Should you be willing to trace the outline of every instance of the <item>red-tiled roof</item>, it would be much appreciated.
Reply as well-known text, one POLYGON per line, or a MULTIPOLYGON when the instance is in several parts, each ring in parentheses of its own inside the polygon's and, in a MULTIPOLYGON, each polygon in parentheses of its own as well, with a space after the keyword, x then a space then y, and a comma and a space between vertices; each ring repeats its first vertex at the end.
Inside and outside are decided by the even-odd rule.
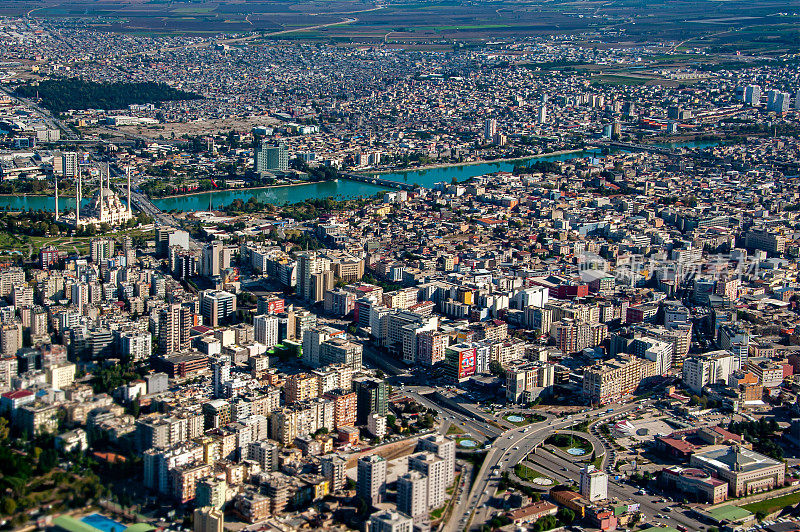
POLYGON ((18 399, 34 395, 32 391, 25 389, 17 390, 9 392, 2 394, 2 397, 5 397, 9 399, 18 399))
POLYGON ((666 437, 661 437, 663 438, 659 438, 661 442, 681 452, 688 453, 693 452, 696 448, 696 446, 688 442, 683 440, 666 437))

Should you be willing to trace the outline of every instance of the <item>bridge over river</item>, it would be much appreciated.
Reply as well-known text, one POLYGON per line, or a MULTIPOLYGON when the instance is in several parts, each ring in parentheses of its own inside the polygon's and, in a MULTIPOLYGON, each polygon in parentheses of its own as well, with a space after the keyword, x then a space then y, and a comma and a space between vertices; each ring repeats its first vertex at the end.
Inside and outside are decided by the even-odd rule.
POLYGON ((409 191, 413 191, 415 187, 413 184, 392 180, 382 178, 377 175, 366 175, 350 173, 343 173, 338 176, 342 178, 375 185, 409 191))

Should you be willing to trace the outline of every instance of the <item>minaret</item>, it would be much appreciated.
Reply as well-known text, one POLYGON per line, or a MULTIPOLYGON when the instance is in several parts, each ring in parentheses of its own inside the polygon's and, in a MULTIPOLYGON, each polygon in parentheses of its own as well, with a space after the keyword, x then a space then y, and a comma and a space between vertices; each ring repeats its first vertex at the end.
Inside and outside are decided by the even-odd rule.
POLYGON ((99 212, 98 214, 99 220, 102 224, 103 218, 103 204, 104 188, 103 169, 102 164, 99 168, 100 187, 99 194, 99 212))
POLYGON ((58 194, 58 176, 54 174, 55 190, 55 214, 54 218, 57 222, 59 217, 58 194))
POLYGON ((75 223, 76 229, 80 227, 80 213, 81 193, 82 175, 79 169, 78 174, 78 181, 76 191, 76 212, 75 223))
MULTIPOLYGON (((106 163, 106 171, 107 189, 109 193, 111 193, 110 174, 110 164, 106 163)), ((107 197, 107 201, 109 201, 109 219, 111 219, 112 215, 111 210, 110 212, 111 206, 111 204, 110 197, 107 197)))
POLYGON ((130 166, 126 166, 127 182, 127 200, 128 212, 129 218, 132 217, 131 196, 131 177, 130 166))

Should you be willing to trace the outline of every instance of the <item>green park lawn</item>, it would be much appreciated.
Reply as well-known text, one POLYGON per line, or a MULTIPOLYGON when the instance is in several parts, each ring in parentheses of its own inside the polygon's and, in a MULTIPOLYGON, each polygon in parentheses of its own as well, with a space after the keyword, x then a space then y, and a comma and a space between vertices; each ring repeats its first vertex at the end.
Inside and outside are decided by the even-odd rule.
POLYGON ((744 505, 740 507, 755 514, 760 512, 767 515, 780 509, 800 503, 800 492, 796 492, 785 495, 756 502, 744 505))

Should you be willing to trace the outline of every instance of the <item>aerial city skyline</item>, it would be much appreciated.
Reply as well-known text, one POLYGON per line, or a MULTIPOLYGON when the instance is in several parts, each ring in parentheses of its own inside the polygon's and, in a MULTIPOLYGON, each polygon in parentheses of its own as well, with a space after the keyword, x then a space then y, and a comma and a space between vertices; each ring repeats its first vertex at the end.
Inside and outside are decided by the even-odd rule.
POLYGON ((365 2, 145 2, 141 0, 21 0, 0 7, 0 488, 0 528, 76 532, 360 530, 365 532, 614 531, 800 531, 800 306, 798 264, 800 253, 800 12, 792 2, 540 2, 365 2))

